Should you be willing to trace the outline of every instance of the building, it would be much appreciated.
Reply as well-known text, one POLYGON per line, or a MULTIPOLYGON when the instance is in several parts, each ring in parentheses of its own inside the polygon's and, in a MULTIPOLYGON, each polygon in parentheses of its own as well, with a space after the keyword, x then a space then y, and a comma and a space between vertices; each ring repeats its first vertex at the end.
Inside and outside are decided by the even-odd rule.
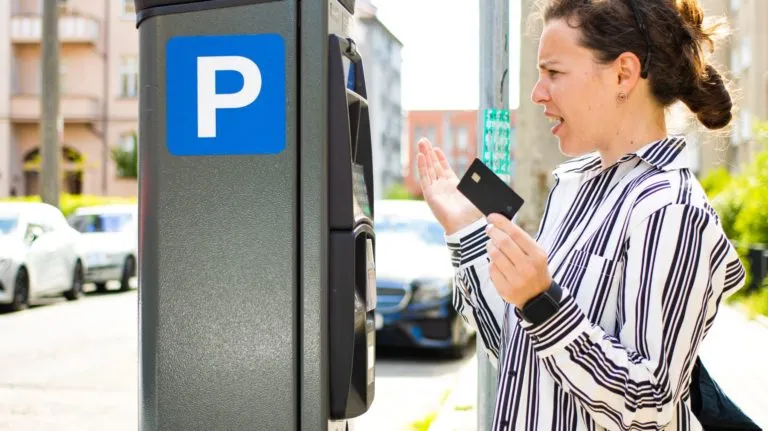
MULTIPOLYGON (((719 13, 727 12, 732 30, 732 34, 726 46, 729 72, 728 76, 735 88, 735 102, 738 109, 735 114, 730 143, 734 146, 732 164, 737 167, 753 160, 756 153, 760 150, 754 138, 753 128, 755 121, 768 121, 768 31, 765 26, 768 18, 768 3, 764 0, 719 0, 721 4, 719 13), (728 9, 724 12, 722 3, 727 3, 728 9)), ((714 0, 705 0, 710 3, 714 0)))
MULTIPOLYGON (((138 119, 138 34, 135 29, 134 0, 59 0, 60 115, 61 179, 60 192, 109 195, 134 195, 138 192, 135 178, 122 178, 112 156, 113 147, 132 151, 136 143, 138 119)), ((0 33, 0 197, 10 195, 38 194, 39 189, 39 169, 41 101, 41 56, 42 0, 6 0, 0 2, 0 28, 7 29, 0 33)))
POLYGON ((372 148, 374 163, 374 198, 382 198, 390 186, 402 182, 401 145, 403 130, 403 113, 401 105, 401 70, 402 60, 401 51, 404 44, 376 17, 376 7, 368 0, 358 0, 356 4, 354 36, 363 61, 371 124, 372 148))
MULTIPOLYGON (((404 184, 411 195, 421 195, 417 165, 418 141, 424 136, 444 151, 449 163, 459 176, 463 174, 471 163, 478 155, 478 110, 425 110, 423 111, 409 111, 407 115, 408 122, 406 142, 403 149, 406 154, 404 161, 404 184)), ((515 111, 510 114, 510 127, 512 128, 511 147, 515 148, 514 132, 516 121, 515 111)))

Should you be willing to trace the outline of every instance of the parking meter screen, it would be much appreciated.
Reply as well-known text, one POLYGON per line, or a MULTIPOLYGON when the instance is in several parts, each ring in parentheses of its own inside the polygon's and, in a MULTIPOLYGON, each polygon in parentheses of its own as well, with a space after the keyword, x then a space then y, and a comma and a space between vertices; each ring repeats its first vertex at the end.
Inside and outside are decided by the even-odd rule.
POLYGON ((361 214, 368 218, 372 218, 364 175, 364 170, 363 166, 355 163, 352 164, 353 182, 353 193, 354 209, 356 217, 359 217, 361 214))

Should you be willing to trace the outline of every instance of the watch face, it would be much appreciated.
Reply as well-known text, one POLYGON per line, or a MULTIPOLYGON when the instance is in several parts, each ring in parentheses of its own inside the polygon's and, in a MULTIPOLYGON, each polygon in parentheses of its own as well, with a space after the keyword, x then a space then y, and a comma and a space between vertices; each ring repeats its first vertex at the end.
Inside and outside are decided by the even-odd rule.
POLYGON ((538 324, 545 322, 547 320, 557 312, 559 308, 559 304, 545 292, 535 298, 527 304, 524 307, 522 311, 523 316, 531 323, 538 324))

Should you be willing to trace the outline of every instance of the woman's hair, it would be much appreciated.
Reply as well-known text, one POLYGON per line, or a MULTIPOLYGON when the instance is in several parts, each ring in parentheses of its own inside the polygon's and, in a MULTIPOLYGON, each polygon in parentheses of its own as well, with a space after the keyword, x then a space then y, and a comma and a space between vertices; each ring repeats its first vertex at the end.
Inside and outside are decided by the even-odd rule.
POLYGON ((666 107, 679 100, 686 104, 704 126, 710 129, 719 129, 728 125, 732 117, 732 103, 730 94, 721 76, 713 66, 707 64, 703 51, 705 45, 711 51, 714 47, 714 37, 720 26, 703 27, 704 14, 697 0, 539 0, 539 15, 546 22, 556 19, 565 19, 571 26, 581 31, 581 44, 594 52, 601 63, 611 62, 624 52, 630 51, 636 55, 646 69, 651 91, 661 106, 666 107), (637 19, 646 27, 642 32, 637 19))

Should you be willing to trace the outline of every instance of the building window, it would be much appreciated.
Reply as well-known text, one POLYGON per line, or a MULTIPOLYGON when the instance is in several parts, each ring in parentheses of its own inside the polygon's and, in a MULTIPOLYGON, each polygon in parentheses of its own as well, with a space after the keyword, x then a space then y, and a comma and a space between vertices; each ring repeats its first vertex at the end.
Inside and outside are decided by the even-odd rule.
POLYGON ((121 0, 120 15, 122 19, 131 20, 135 20, 135 7, 134 0, 121 0))
POLYGON ((752 53, 751 49, 751 45, 749 37, 744 37, 741 42, 741 55, 740 53, 741 61, 741 69, 747 69, 751 65, 752 53))
POLYGON ((457 133, 457 148, 462 151, 467 149, 468 145, 468 131, 466 127, 459 127, 457 133))
POLYGON ((119 81, 120 85, 120 97, 136 98, 138 94, 138 64, 136 56, 123 56, 120 61, 120 77, 119 81))

